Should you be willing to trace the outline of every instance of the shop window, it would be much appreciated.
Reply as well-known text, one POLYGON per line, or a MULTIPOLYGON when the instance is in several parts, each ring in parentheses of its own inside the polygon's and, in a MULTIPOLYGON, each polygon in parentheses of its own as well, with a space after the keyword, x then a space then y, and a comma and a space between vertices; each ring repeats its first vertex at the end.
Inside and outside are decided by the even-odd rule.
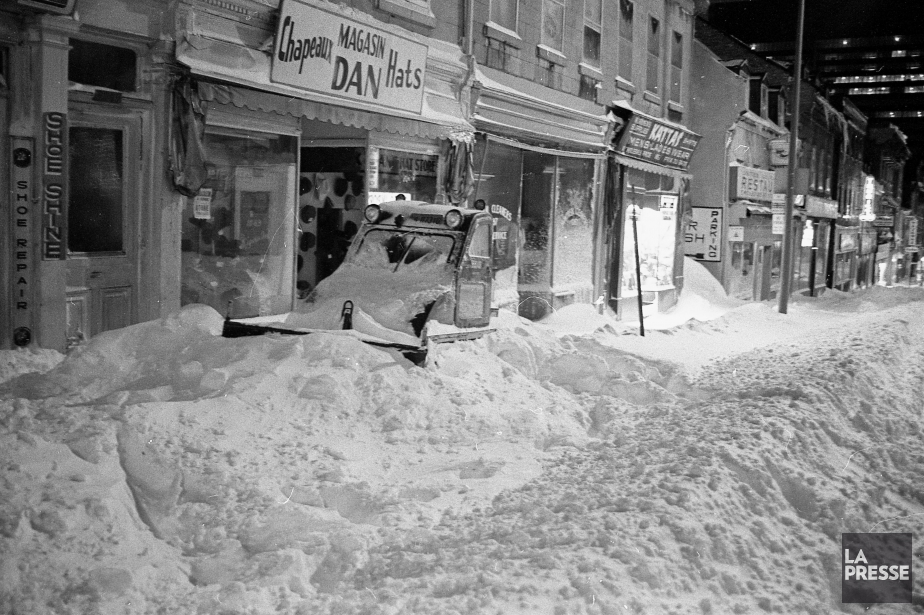
POLYGON ((674 30, 671 51, 671 65, 670 88, 670 95, 669 100, 678 103, 682 102, 683 46, 683 39, 682 35, 674 30))
POLYGON ((556 170, 556 159, 554 155, 530 151, 523 151, 523 165, 521 223, 523 235, 523 244, 520 256, 519 277, 519 287, 521 291, 538 290, 548 290, 551 285, 551 271, 550 252, 552 199, 554 195, 554 181, 556 170))
POLYGON ((557 198, 554 211, 554 254, 552 284, 556 289, 578 291, 592 289, 593 233, 593 196, 594 160, 573 158, 562 156, 557 158, 557 198))
POLYGON ((296 137, 213 127, 206 131, 205 148, 207 155, 208 179, 196 197, 187 199, 183 213, 182 244, 181 304, 204 303, 231 317, 245 317, 282 313, 292 309, 295 251, 293 245, 294 234, 297 143, 296 137))
POLYGON ((641 276, 641 291, 653 291, 673 286, 674 260, 677 226, 676 209, 662 208, 662 196, 676 198, 678 194, 673 178, 630 168, 626 171, 622 287, 622 297, 634 296, 639 292, 636 280, 632 212, 637 212, 636 219, 641 276))
POLYGON ((661 58, 661 40, 660 23, 658 19, 650 16, 648 33, 647 54, 646 90, 654 94, 659 94, 661 58))
POLYGON ((484 208, 492 214, 495 226, 494 239, 494 266, 497 271, 495 277, 502 287, 495 291, 513 290, 509 295, 515 299, 515 269, 517 252, 520 245, 520 209, 522 169, 522 150, 505 144, 479 139, 475 148, 474 169, 483 171, 475 176, 477 187, 477 199, 484 202, 484 208))
POLYGON ((585 0, 584 9, 584 22, 583 53, 582 57, 584 62, 595 67, 600 67, 600 58, 602 23, 602 4, 601 0, 585 0))
POLYGON ((406 199, 432 202, 436 202, 437 186, 437 175, 439 156, 435 154, 431 155, 384 149, 378 149, 378 166, 379 170, 377 191, 387 193, 399 193, 404 195, 406 199))
POLYGON ((619 0, 620 14, 619 29, 618 76, 629 82, 632 82, 634 39, 633 28, 634 4, 629 0, 619 0))
POLYGON ((542 7, 542 20, 541 43, 549 48, 560 51, 563 49, 564 17, 564 13, 565 5, 564 0, 543 0, 542 7))
POLYGON ((491 0, 490 7, 490 18, 493 23, 506 29, 512 32, 516 32, 518 25, 518 0, 491 0))
POLYGON ((69 181, 70 191, 68 213, 68 248, 71 253, 121 253, 124 248, 123 226, 125 202, 124 191, 124 132, 118 129, 91 127, 70 127, 69 132, 69 181))
POLYGON ((68 57, 68 77, 69 81, 85 85, 106 88, 123 92, 136 92, 137 76, 137 57, 134 50, 77 39, 70 39, 70 51, 68 57))

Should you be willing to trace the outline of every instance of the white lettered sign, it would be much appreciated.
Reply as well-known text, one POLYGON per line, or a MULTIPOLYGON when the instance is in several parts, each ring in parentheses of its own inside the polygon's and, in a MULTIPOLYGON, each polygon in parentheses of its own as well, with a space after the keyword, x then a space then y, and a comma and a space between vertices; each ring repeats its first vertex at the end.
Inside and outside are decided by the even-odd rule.
POLYGON ((294 0, 283 0, 274 47, 271 78, 274 82, 341 98, 369 103, 419 114, 422 108, 428 47, 411 39, 346 18, 334 12, 310 6, 294 0))

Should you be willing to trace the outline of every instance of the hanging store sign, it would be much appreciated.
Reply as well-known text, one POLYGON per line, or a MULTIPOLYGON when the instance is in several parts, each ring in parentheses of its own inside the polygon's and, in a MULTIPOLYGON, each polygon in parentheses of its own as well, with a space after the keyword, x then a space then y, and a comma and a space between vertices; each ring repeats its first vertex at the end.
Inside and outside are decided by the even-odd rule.
POLYGON ((731 166, 729 179, 730 199, 745 199, 757 201, 772 201, 774 197, 774 190, 775 172, 744 166, 731 166))
POLYGON ((771 233, 775 235, 782 235, 785 230, 785 213, 772 213, 771 229, 771 233))
POLYGON ((656 164, 685 171, 701 137, 690 131, 661 122, 656 119, 634 113, 629 120, 628 125, 622 132, 615 152, 656 164))
POLYGON ((364 102, 419 114, 422 108, 428 47, 411 39, 346 18, 334 12, 310 6, 294 0, 283 0, 272 60, 271 81, 339 98, 364 102))
POLYGON ((691 207, 692 214, 684 233, 685 248, 684 255, 693 257, 698 260, 713 262, 721 261, 721 239, 723 220, 723 208, 691 207))
POLYGON ((32 340, 34 302, 35 264, 33 253, 33 166, 34 159, 32 138, 13 137, 11 140, 10 175, 12 182, 10 226, 12 230, 10 238, 10 295, 8 304, 10 311, 11 337, 15 345, 21 347, 28 346, 32 340))
POLYGON ((907 240, 908 244, 913 245, 917 245, 918 225, 918 218, 908 218, 908 233, 907 240))
POLYGON ((857 248, 857 235, 854 233, 850 233, 844 232, 839 235, 838 240, 838 251, 842 252, 856 250, 857 248))
POLYGON ((838 214, 838 205, 837 201, 813 196, 807 196, 805 210, 808 216, 828 218, 837 218, 838 214))
POLYGON ((876 216, 872 223, 874 227, 890 227, 894 226, 894 216, 876 216))
POLYGON ((789 163, 789 156, 790 142, 788 138, 784 139, 775 139, 770 141, 768 145, 770 156, 770 164, 773 166, 787 166, 789 163))
POLYGON ((728 242, 744 242, 744 226, 740 225, 729 225, 728 230, 728 242))
POLYGON ((68 138, 67 116, 59 112, 48 112, 43 115, 42 208, 42 260, 64 260, 66 250, 66 224, 67 220, 65 208, 67 202, 68 138))

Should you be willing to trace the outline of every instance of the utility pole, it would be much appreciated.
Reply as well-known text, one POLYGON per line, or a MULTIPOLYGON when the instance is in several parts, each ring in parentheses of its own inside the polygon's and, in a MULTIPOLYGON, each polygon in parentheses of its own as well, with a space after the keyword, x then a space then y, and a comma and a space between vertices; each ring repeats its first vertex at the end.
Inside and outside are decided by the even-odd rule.
POLYGON ((787 196, 784 217, 785 217, 779 298, 778 312, 786 315, 791 290, 793 271, 795 241, 794 240, 793 216, 795 196, 795 187, 798 165, 798 141, 801 100, 803 37, 805 5, 805 0, 799 0, 797 27, 795 59, 793 68, 794 88, 794 95, 790 133, 788 179, 787 196))

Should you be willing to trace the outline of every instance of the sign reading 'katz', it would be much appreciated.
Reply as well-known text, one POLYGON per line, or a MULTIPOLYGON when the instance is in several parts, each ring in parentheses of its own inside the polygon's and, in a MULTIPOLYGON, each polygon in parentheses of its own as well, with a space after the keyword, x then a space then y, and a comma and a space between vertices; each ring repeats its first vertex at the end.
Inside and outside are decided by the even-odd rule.
POLYGON ((303 4, 294 0, 285 0, 282 6, 274 50, 271 78, 274 82, 342 98, 370 103, 419 114, 422 108, 428 47, 412 40, 341 16, 335 13, 303 4))

